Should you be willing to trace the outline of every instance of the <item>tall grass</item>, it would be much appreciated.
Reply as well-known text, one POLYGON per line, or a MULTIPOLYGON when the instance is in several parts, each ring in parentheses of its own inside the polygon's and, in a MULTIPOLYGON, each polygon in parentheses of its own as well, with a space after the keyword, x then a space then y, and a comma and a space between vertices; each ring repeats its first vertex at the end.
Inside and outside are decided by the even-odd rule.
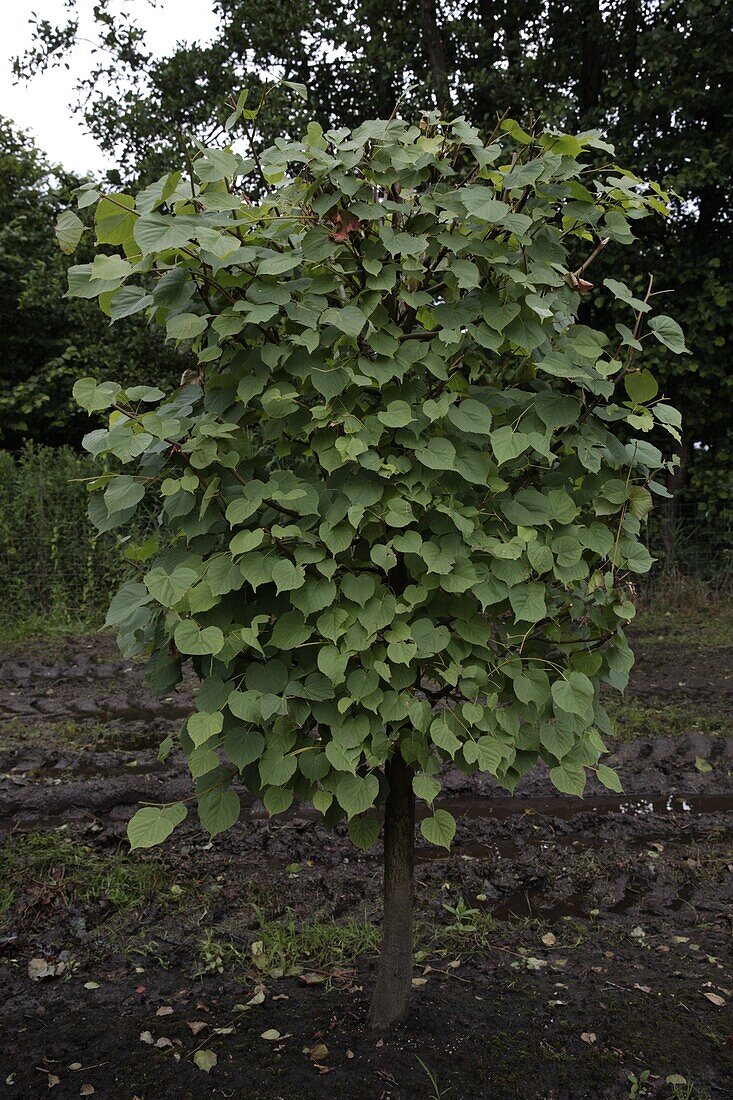
POLYGON ((0 451, 0 629, 3 633, 46 632, 86 623, 93 627, 101 623, 111 594, 125 572, 119 534, 99 535, 86 518, 88 495, 83 479, 100 474, 99 463, 68 448, 51 448, 29 443, 18 455, 0 451))

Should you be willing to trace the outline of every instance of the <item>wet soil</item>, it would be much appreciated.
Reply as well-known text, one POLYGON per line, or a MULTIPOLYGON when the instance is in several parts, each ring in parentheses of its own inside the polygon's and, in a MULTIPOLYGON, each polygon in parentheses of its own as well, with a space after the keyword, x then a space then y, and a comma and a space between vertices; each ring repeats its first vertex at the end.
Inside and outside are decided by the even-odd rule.
POLYGON ((626 706, 634 709, 633 733, 614 743, 613 760, 626 789, 619 797, 591 784, 584 800, 560 796, 538 769, 510 799, 487 777, 446 776, 444 805, 458 817, 457 840, 449 856, 418 841, 416 978, 411 1017, 397 1032, 379 1037, 363 1023, 376 964, 381 876, 378 850, 362 855, 300 807, 269 821, 258 801, 244 797, 240 826, 211 842, 190 820, 162 850, 129 857, 122 838, 135 802, 171 800, 191 792, 184 761, 174 753, 164 765, 155 759, 159 739, 178 727, 191 705, 193 683, 162 701, 149 696, 139 666, 120 659, 109 637, 65 639, 8 648, 0 653, 0 900, 0 1084, 8 1097, 94 1095, 124 1100, 215 1096, 270 1100, 285 1098, 558 1100, 634 1096, 633 1077, 649 1071, 639 1096, 733 1098, 733 978, 730 947, 733 881, 733 648, 706 643, 698 628, 682 643, 643 632, 626 706), (196 1063, 197 1049, 217 1055, 208 1075, 196 1063))

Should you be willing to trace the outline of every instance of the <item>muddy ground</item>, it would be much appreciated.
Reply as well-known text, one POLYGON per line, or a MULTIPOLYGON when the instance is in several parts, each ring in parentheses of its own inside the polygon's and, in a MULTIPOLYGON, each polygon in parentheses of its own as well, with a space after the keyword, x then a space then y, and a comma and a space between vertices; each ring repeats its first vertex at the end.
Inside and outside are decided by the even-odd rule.
POLYGON ((626 701, 615 709, 614 763, 625 785, 623 797, 592 787, 584 801, 558 795, 538 770, 509 799, 488 780, 448 776, 445 803, 459 819, 456 842, 449 856, 418 843, 418 928, 412 1016, 397 1032, 380 1037, 363 1024, 377 955, 381 871, 377 849, 364 857, 302 810, 269 821, 257 801, 248 799, 239 827, 210 842, 192 820, 160 851, 128 856, 124 829, 137 801, 167 801, 191 792, 182 759, 156 762, 157 743, 188 713, 190 690, 157 702, 148 694, 139 666, 120 659, 109 637, 62 638, 0 648, 0 1095, 158 1100, 215 1096, 259 1100, 424 1100, 574 1100, 643 1096, 700 1100, 733 1097, 733 979, 730 944, 733 905, 733 629, 723 615, 699 619, 643 618, 635 633, 636 667, 626 701))

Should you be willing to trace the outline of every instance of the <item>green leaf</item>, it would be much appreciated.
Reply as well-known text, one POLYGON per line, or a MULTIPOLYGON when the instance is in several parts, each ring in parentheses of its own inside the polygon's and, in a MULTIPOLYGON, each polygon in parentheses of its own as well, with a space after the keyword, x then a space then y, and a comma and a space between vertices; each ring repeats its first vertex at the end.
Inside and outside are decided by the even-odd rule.
POLYGON ((195 220, 183 216, 175 217, 154 212, 142 216, 136 221, 133 231, 135 240, 144 254, 185 247, 193 239, 196 229, 195 220))
POLYGON ((292 790, 278 787, 270 787, 265 792, 263 796, 263 803, 270 816, 285 812, 292 804, 294 798, 294 794, 292 790))
POLYGON ((647 369, 627 375, 624 379, 624 386, 631 400, 635 404, 642 404, 653 399, 656 395, 658 391, 658 383, 647 369))
POLYGON ((346 598, 363 608, 373 594, 376 586, 374 575, 366 573, 357 575, 349 573, 344 576, 341 582, 341 591, 346 598))
POLYGON ((389 403, 384 411, 380 411, 377 415, 380 422, 386 426, 392 428, 398 428, 403 427, 411 423, 414 418, 410 406, 404 401, 400 400, 396 400, 389 403))
POLYGON ((153 598, 166 607, 173 607, 181 600, 195 582, 200 578, 197 571, 181 566, 176 567, 171 573, 167 573, 162 567, 156 566, 145 576, 144 581, 146 586, 153 598))
POLYGON ((467 397, 460 404, 451 406, 448 411, 448 419, 459 431, 484 435, 489 435, 491 430, 492 416, 490 409, 479 401, 467 397))
POLYGON ((82 378, 75 383, 72 391, 74 399, 89 413, 106 409, 113 405, 122 390, 118 383, 110 382, 98 383, 94 378, 82 378))
POLYGON ((275 745, 266 750, 260 761, 259 770, 260 778, 263 785, 281 786, 287 783, 292 777, 297 769, 297 758, 291 754, 286 755, 275 745))
POLYGON ((320 671, 324 673, 335 686, 344 682, 349 658, 348 653, 343 653, 335 646, 323 646, 318 650, 317 664, 320 671))
POLYGON ((348 830, 351 841, 358 848, 363 851, 367 851, 377 842, 380 831, 379 821, 373 814, 361 814, 350 819, 348 823, 348 830))
POLYGON ((581 408, 579 401, 575 398, 555 393, 542 393, 535 399, 535 408, 538 414, 548 428, 552 430, 569 426, 575 422, 580 414, 581 408))
POLYGON ((629 509, 632 515, 639 519, 645 518, 650 512, 653 506, 653 500, 650 492, 642 486, 631 486, 628 493, 629 509))
POLYGON ((504 756, 504 747, 501 742, 488 736, 482 736, 476 742, 466 741, 463 746, 463 754, 468 763, 476 763, 480 771, 496 774, 504 756))
POLYGON ((299 611, 292 611, 283 615, 276 621, 268 644, 277 649, 286 651, 295 649, 307 642, 311 635, 313 628, 304 621, 303 617, 299 611))
POLYGON ((118 193, 102 197, 97 205, 95 216, 96 239, 98 244, 105 244, 113 246, 125 246, 127 252, 133 243, 133 233, 137 217, 135 210, 135 200, 132 196, 118 193))
POLYGON ((132 850, 152 847, 164 841, 173 832, 174 828, 184 820, 187 814, 186 806, 182 803, 166 807, 143 807, 136 812, 128 823, 127 834, 132 850))
POLYGON ((229 549, 232 555, 236 555, 243 554, 255 549, 261 545, 265 535, 265 531, 261 529, 244 530, 237 533, 230 542, 229 549))
POLYGON ((246 730, 238 729, 229 731, 225 736, 223 748, 228 759, 241 771, 250 764, 259 759, 264 749, 265 743, 264 738, 258 730, 246 730))
POLYGON ((562 713, 577 715, 583 717, 592 714, 594 695, 593 685, 589 678, 582 673, 575 671, 570 671, 565 678, 556 681, 551 685, 552 696, 556 706, 562 713))
POLYGON ((223 725, 223 715, 219 712, 214 713, 196 712, 189 717, 187 724, 187 731, 195 746, 202 745, 212 737, 217 735, 221 732, 223 725))
POLYGON ((435 626, 431 619, 421 618, 412 623, 412 634, 420 657, 431 657, 443 651, 449 645, 451 637, 449 629, 443 625, 435 626))
POLYGON ((518 457, 525 452, 530 444, 530 436, 507 425, 491 432, 490 438, 492 450, 499 465, 518 457))
POLYGON ((182 653, 188 655, 215 655, 224 647, 224 635, 218 627, 206 627, 201 629, 193 619, 184 619, 177 624, 174 633, 174 641, 178 650, 182 653))
POLYGON ((554 786, 563 793, 582 797, 585 788, 586 778, 585 771, 582 766, 568 763, 550 769, 549 773, 550 779, 554 786))
POLYGON ((463 204, 470 215, 477 217, 484 221, 497 222, 509 212, 509 206, 496 198, 496 192, 491 188, 484 185, 472 185, 461 189, 460 194, 463 204))
POLYGON ((435 718, 430 727, 430 738, 435 745, 448 753, 451 757, 455 757, 456 752, 460 749, 461 744, 452 729, 450 724, 452 716, 444 711, 435 718))
POLYGON ((218 786, 199 797, 198 802, 198 810, 199 818, 204 829, 213 836, 231 827, 239 819, 240 811, 240 800, 236 793, 229 788, 218 786))
POLYGON ((322 325, 332 324, 343 333, 354 338, 358 337, 363 329, 367 319, 361 310, 355 306, 346 306, 341 308, 327 308, 321 315, 320 321, 322 325))
POLYGON ((669 316, 659 315, 648 320, 649 328, 658 341, 677 354, 690 354, 685 344, 684 334, 679 324, 669 316))
MULTIPOLYGON (((145 292, 143 288, 135 286, 124 286, 115 292, 110 301, 109 311, 111 319, 115 321, 135 314, 151 306, 154 302, 153 296, 145 292)), ((161 397, 165 395, 160 393, 161 397)))
POLYGON ((415 796, 421 799, 432 805, 435 798, 440 793, 441 787, 440 782, 433 777, 423 773, 418 773, 413 776, 412 785, 415 796))
POLYGON ((421 823, 420 827, 422 835, 432 844, 449 849, 456 832, 455 818, 447 811, 438 808, 432 817, 425 818, 421 823))
POLYGON ((208 323, 206 318, 192 313, 182 313, 168 319, 166 327, 167 334, 171 339, 184 340, 194 339, 205 331, 208 323))
POLYGON ((68 255, 74 252, 79 243, 84 232, 84 225, 77 215, 72 210, 66 210, 58 215, 55 230, 55 235, 60 248, 63 253, 68 255))
POLYGON ((430 438, 427 445, 418 448, 415 453, 417 458, 424 466, 434 470, 449 470, 453 469, 456 453, 453 444, 447 439, 440 437, 430 438))
POLYGON ((567 755, 574 746, 575 738, 571 730, 562 725, 553 722, 543 724, 540 729, 540 740, 542 744, 551 753, 559 759, 567 755))
POLYGON ((268 275, 279 275, 288 273, 294 270, 302 261, 302 257, 298 254, 290 252, 276 253, 266 258, 260 262, 257 268, 257 276, 260 277, 268 275))
MULTIPOLYGON (((313 804, 315 809, 319 812, 325 815, 325 814, 333 802, 333 796, 330 792, 318 790, 313 797, 313 804)), ((352 819, 355 821, 359 819, 352 819)))
POLYGON ((547 614, 547 609, 545 601, 546 586, 540 582, 532 581, 525 584, 513 585, 509 592, 509 599, 516 619, 523 622, 536 623, 545 618, 547 614))
POLYGON ((336 796, 339 803, 346 812, 349 819, 365 811, 373 806, 379 793, 379 783, 376 775, 370 774, 363 777, 354 774, 348 773, 340 777, 336 790, 336 796))
POLYGON ((607 788, 617 793, 623 794, 623 788, 620 780, 615 770, 603 764, 599 764, 596 770, 597 779, 607 788))
POLYGON ((146 493, 143 483, 136 481, 131 475, 118 475, 110 481, 104 493, 104 500, 109 514, 133 507, 141 501, 146 493))
POLYGON ((604 285, 609 289, 616 299, 620 300, 631 306, 636 310, 646 314, 650 309, 649 304, 635 297, 626 285, 614 279, 608 278, 604 280, 604 285))
POLYGON ((150 601, 151 597, 146 587, 138 582, 128 581, 121 585, 111 602, 105 621, 106 627, 118 625, 133 617, 150 601))
POLYGON ((273 568, 271 577, 273 582, 276 586, 278 592, 285 592, 294 590, 300 588, 305 582, 305 572, 302 566, 293 563, 285 559, 280 559, 273 568))

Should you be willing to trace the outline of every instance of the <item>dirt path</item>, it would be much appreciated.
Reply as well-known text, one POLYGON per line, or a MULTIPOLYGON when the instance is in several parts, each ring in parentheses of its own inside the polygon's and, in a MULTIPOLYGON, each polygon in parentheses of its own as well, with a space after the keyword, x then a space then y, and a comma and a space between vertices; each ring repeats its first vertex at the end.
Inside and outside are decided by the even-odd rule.
POLYGON ((417 1098, 548 1100, 640 1096, 715 1098, 733 1096, 733 978, 729 961, 733 900, 733 756, 733 649, 642 640, 628 701, 616 714, 621 735, 612 759, 625 785, 623 797, 592 787, 585 801, 560 797, 540 771, 526 777, 514 799, 497 791, 491 779, 447 775, 445 803, 459 819, 456 845, 448 857, 420 844, 418 855, 418 957, 413 1018, 383 1043, 363 1025, 376 954, 380 871, 377 851, 360 857, 345 839, 321 829, 317 816, 298 809, 269 821, 256 799, 246 798, 239 828, 209 843, 193 821, 161 852, 129 858, 120 842, 135 802, 169 800, 191 791, 183 761, 174 754, 164 766, 156 762, 156 743, 188 713, 190 689, 159 702, 147 694, 139 667, 119 659, 109 638, 17 647, 0 654, 0 831, 7 835, 0 857, 0 1076, 9 1097, 93 1095, 128 1100, 214 1096, 257 1098, 417 1098), (218 1058, 208 1076, 194 1063, 197 1046, 218 1058))

